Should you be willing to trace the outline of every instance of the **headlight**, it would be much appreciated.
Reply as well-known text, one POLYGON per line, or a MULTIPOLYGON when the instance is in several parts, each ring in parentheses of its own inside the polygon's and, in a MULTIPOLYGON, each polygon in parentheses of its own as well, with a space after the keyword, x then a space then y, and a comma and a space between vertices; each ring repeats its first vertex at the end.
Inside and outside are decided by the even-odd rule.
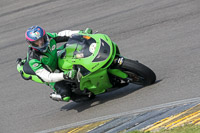
POLYGON ((92 53, 94 53, 96 49, 96 43, 92 43, 89 48, 89 51, 92 53))

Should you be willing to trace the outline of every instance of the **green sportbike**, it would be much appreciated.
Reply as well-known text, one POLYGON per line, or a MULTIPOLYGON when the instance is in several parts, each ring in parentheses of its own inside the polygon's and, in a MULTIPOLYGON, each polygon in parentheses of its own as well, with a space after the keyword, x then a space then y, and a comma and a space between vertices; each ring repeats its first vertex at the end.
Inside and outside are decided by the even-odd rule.
MULTIPOLYGON (((151 69, 135 60, 128 59, 122 56, 116 43, 115 43, 105 34, 100 34, 98 33, 92 34, 90 30, 87 30, 83 32, 72 36, 66 43, 66 48, 58 52, 58 65, 60 70, 65 71, 71 69, 77 70, 77 74, 75 80, 68 80, 72 87, 73 95, 71 99, 76 102, 82 101, 86 99, 93 99, 96 95, 104 93, 113 90, 124 87, 130 83, 146 86, 150 85, 154 83, 156 79, 156 75, 151 69)), ((20 72, 24 78, 30 78, 30 75, 20 72)), ((37 77, 32 76, 32 80, 37 80, 37 77)), ((19 67, 19 71, 21 71, 19 67)))

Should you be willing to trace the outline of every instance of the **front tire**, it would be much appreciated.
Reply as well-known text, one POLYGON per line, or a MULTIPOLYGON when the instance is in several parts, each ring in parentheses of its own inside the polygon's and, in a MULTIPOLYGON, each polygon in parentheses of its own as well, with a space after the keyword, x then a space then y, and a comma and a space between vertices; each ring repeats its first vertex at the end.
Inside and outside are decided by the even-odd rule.
POLYGON ((151 84, 155 83, 156 77, 155 73, 149 68, 146 66, 142 64, 137 61, 135 61, 128 59, 124 59, 124 61, 122 65, 121 64, 122 71, 124 71, 127 75, 128 73, 128 77, 130 80, 130 82, 135 84, 147 86, 147 85, 151 85, 151 84))

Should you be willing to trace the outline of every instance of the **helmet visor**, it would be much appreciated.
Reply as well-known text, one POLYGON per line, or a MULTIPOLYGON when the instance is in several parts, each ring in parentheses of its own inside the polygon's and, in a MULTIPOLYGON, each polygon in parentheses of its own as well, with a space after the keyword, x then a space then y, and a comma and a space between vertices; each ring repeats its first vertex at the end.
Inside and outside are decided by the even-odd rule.
POLYGON ((31 42, 30 43, 32 47, 42 52, 46 52, 46 51, 48 47, 49 42, 46 35, 41 38, 35 41, 31 42))
POLYGON ((43 37, 35 41, 31 42, 31 45, 35 47, 42 47, 44 45, 44 41, 43 37))

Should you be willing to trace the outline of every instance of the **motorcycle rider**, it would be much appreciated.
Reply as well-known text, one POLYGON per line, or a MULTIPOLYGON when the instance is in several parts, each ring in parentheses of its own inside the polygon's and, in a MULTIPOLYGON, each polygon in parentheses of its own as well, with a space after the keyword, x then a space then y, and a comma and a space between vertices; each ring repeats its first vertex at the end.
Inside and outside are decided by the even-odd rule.
POLYGON ((53 33, 45 32, 45 30, 41 27, 36 25, 29 28, 28 29, 25 33, 25 38, 29 45, 27 56, 27 61, 29 65, 36 75, 45 83, 54 89, 55 92, 60 95, 63 101, 69 101, 70 99, 71 91, 70 86, 65 79, 74 79, 76 74, 76 70, 70 70, 63 72, 55 72, 55 70, 58 70, 58 61, 57 54, 58 50, 62 50, 66 47, 64 45, 58 48, 56 44, 61 42, 65 42, 74 34, 79 33, 79 31, 77 31, 65 30, 58 33, 53 33))

